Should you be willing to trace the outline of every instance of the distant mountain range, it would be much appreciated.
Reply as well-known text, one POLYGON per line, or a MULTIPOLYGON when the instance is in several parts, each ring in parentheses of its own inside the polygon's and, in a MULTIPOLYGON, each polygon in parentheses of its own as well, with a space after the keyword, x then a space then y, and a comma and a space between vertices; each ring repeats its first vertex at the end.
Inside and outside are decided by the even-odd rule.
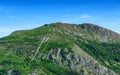
POLYGON ((88 23, 80 24, 76 24, 60 23, 61 22, 57 23, 46 24, 40 27, 34 29, 28 30, 21 30, 13 32, 12 34, 6 37, 0 39, 0 75, 120 75, 120 34, 117 33, 105 28, 101 27, 100 26, 88 23))

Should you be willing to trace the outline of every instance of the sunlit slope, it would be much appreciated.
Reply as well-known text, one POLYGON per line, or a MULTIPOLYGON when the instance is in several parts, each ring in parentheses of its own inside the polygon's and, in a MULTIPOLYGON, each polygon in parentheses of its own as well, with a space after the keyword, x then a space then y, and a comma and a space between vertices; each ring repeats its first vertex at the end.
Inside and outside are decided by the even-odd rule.
POLYGON ((4 75, 5 74, 11 74, 15 75, 16 74, 20 75, 33 74, 41 75, 41 74, 45 75, 49 74, 54 75, 78 75, 89 75, 87 74, 94 75, 115 75, 120 74, 120 46, 120 35, 110 30, 101 27, 96 25, 86 23, 77 25, 76 24, 58 23, 54 23, 50 24, 46 24, 38 28, 27 30, 16 31, 14 32, 10 35, 6 37, 0 39, 0 67, 0 73, 4 75))

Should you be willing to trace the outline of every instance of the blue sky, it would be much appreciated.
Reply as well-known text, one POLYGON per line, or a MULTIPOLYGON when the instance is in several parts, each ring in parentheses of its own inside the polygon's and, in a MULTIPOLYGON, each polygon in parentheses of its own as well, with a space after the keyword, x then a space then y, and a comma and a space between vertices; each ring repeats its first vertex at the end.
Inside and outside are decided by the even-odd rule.
POLYGON ((83 23, 91 23, 99 25, 106 28, 110 29, 119 33, 120 33, 120 0, 0 0, 0 37, 3 37, 8 35, 12 32, 16 30, 29 29, 41 26, 42 25, 48 23, 61 22, 70 23, 74 23, 78 24, 83 23))

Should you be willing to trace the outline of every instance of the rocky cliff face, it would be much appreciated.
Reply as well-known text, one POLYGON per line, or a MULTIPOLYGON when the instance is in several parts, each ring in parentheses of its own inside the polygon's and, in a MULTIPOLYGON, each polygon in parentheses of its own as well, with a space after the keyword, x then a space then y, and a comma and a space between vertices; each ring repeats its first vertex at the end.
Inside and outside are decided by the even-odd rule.
POLYGON ((60 23, 56 23, 53 25, 56 25, 56 29, 61 31, 62 32, 63 32, 70 35, 71 36, 78 36, 88 40, 92 40, 104 42, 120 42, 120 35, 117 33, 105 28, 101 27, 100 26, 88 23, 80 24, 77 25, 73 24, 60 23))
POLYGON ((3 74, 20 75, 118 75, 120 74, 119 69, 120 71, 120 35, 110 30, 101 27, 96 25, 86 23, 77 25, 75 24, 57 23, 53 23, 51 24, 47 24, 38 28, 37 28, 30 30, 19 31, 13 32, 10 36, 3 38, 0 39, 0 74, 5 75, 3 74))
POLYGON ((103 66, 97 61, 81 49, 79 46, 75 45, 74 45, 72 49, 72 52, 70 52, 67 48, 63 50, 64 49, 59 48, 51 49, 48 53, 43 55, 42 58, 43 59, 47 59, 52 61, 56 63, 57 64, 62 65, 60 66, 65 66, 72 69, 72 70, 76 71, 81 75, 119 75, 117 74, 111 70, 103 66))

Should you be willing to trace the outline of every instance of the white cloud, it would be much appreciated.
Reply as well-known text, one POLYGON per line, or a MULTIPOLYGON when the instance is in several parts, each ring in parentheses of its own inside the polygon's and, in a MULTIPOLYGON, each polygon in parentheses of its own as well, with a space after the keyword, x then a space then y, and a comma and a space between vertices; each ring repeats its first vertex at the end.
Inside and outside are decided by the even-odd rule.
POLYGON ((87 14, 84 14, 80 15, 67 15, 63 17, 61 17, 61 21, 59 22, 72 23, 78 23, 76 24, 85 23, 91 23, 99 25, 106 28, 114 31, 118 33, 120 33, 120 23, 118 19, 118 21, 116 20, 112 20, 108 18, 109 19, 104 19, 104 17, 100 18, 102 17, 96 16, 92 16, 87 14))
POLYGON ((96 18, 86 14, 81 14, 83 15, 69 15, 65 16, 62 18, 62 22, 71 23, 75 23, 88 22, 92 20, 96 20, 96 18))
POLYGON ((88 19, 92 17, 88 15, 80 15, 81 16, 78 18, 84 19, 88 19))

